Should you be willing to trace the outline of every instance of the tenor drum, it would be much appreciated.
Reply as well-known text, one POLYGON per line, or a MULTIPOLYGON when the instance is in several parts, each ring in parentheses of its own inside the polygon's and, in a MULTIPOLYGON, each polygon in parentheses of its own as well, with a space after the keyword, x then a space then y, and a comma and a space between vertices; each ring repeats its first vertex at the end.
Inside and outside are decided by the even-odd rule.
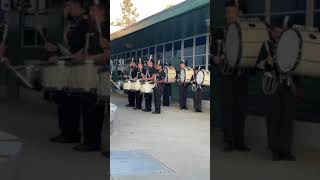
POLYGON ((199 71, 196 75, 196 83, 199 85, 210 86, 210 71, 208 70, 203 70, 199 71))
POLYGON ((141 90, 139 90, 143 93, 144 93, 148 94, 153 92, 153 87, 154 89, 155 85, 153 82, 143 82, 141 86, 141 90))
POLYGON ((269 40, 269 35, 266 24, 260 21, 252 22, 244 21, 242 22, 238 22, 230 24, 227 28, 226 34, 225 45, 226 46, 225 50, 226 60, 228 64, 232 67, 254 67, 257 59, 260 52, 260 48, 265 41, 269 40))
POLYGON ((130 80, 127 80, 127 81, 123 83, 123 90, 128 90, 126 91, 131 90, 132 90, 132 89, 134 82, 130 80))
POLYGON ((170 67, 164 67, 164 71, 166 76, 165 77, 165 83, 175 83, 176 81, 176 69, 172 66, 168 66, 170 67))
POLYGON ((73 91, 78 92, 86 92, 94 90, 97 90, 98 82, 99 84, 98 66, 96 65, 95 64, 93 60, 87 60, 83 63, 79 64, 73 64, 71 68, 71 78, 69 82, 70 89, 73 91))
POLYGON ((142 84, 140 80, 138 80, 134 82, 131 88, 133 88, 130 90, 139 91, 140 91, 142 86, 142 84))
POLYGON ((191 80, 194 73, 194 71, 191 67, 187 67, 183 69, 180 71, 180 82, 183 83, 191 83, 191 80))
POLYGON ((285 73, 290 73, 307 76, 314 77, 320 77, 320 32, 312 32, 304 30, 289 29, 282 33, 278 46, 276 51, 277 55, 276 63, 280 72, 285 73))

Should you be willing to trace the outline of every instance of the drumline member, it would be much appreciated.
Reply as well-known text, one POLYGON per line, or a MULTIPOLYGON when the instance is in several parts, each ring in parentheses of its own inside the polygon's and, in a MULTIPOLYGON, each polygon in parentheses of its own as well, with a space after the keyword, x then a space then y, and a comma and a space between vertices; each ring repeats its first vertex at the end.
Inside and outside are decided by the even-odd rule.
MULTIPOLYGON (((181 82, 181 80, 180 78, 179 85, 179 99, 180 109, 188 109, 187 106, 187 102, 188 90, 189 84, 187 83, 181 82)), ((181 71, 185 68, 187 67, 187 62, 184 61, 186 60, 182 60, 180 63, 180 71, 181 71)))
MULTIPOLYGON (((224 151, 229 152, 234 150, 245 151, 251 151, 245 144, 244 139, 244 134, 245 118, 247 107, 246 103, 247 99, 246 99, 248 91, 248 78, 245 73, 240 72, 241 69, 233 69, 227 65, 227 63, 222 60, 222 56, 221 54, 222 48, 216 48, 221 51, 216 50, 213 61, 220 69, 227 67, 228 72, 222 73, 219 87, 221 88, 220 93, 221 98, 220 100, 222 112, 222 122, 224 138, 224 151)), ((228 1, 225 6, 225 12, 227 23, 228 25, 233 23, 237 21, 240 13, 239 7, 236 1, 228 1)))
MULTIPOLYGON (((124 75, 124 76, 127 80, 131 80, 135 77, 137 76, 137 71, 136 62, 133 57, 130 63, 130 68, 129 75, 124 75)), ((129 107, 133 107, 137 106, 135 104, 136 99, 135 101, 135 91, 131 90, 129 90, 127 91, 128 97, 128 102, 130 103, 125 106, 129 107)))
POLYGON ((195 69, 195 71, 192 77, 192 80, 191 78, 193 85, 192 83, 194 94, 193 98, 194 108, 195 112, 202 112, 202 106, 203 92, 203 88, 202 86, 197 84, 196 80, 196 76, 197 74, 200 70, 200 67, 199 69, 195 69))
MULTIPOLYGON (((142 80, 142 79, 146 74, 146 70, 144 68, 144 62, 140 59, 139 59, 137 71, 137 75, 134 80, 142 80)), ((137 109, 142 109, 142 104, 143 94, 139 91, 135 91, 135 97, 136 101, 135 105, 137 105, 132 109, 139 110, 137 109)))
MULTIPOLYGON (((75 150, 83 152, 95 151, 101 149, 101 135, 102 129, 105 113, 105 108, 106 100, 98 99, 98 96, 96 92, 88 92, 83 94, 82 108, 83 132, 83 141, 81 144, 74 147, 75 150)), ((95 61, 95 65, 96 64, 103 66, 105 62, 104 48, 106 48, 107 38, 109 36, 107 28, 108 26, 105 16, 105 9, 104 5, 100 4, 98 5, 92 5, 90 8, 90 24, 89 33, 90 37, 87 55, 87 59, 91 59, 95 61)))
MULTIPOLYGON (((148 69, 146 71, 146 76, 143 77, 142 80, 147 81, 153 81, 155 79, 155 75, 156 71, 154 67, 154 61, 151 56, 147 63, 148 69)), ((144 96, 145 100, 145 109, 142 111, 147 112, 151 112, 152 108, 152 94, 147 93, 146 92, 144 96)))
POLYGON ((277 161, 282 160, 295 161, 296 159, 292 153, 291 148, 293 140, 293 126, 294 122, 295 102, 294 88, 295 84, 292 81, 290 76, 284 75, 280 73, 277 69, 274 61, 274 57, 276 49, 277 44, 283 31, 282 24, 275 22, 272 26, 271 33, 272 39, 262 46, 257 63, 267 73, 276 72, 272 78, 273 82, 277 84, 274 88, 273 92, 268 95, 270 100, 268 103, 267 128, 269 148, 271 149, 272 153, 272 160, 277 161))
MULTIPOLYGON (((170 99, 172 88, 171 84, 170 83, 166 83, 165 85, 164 83, 163 92, 163 106, 170 106, 170 99)), ((169 63, 167 61, 164 66, 171 66, 171 64, 167 64, 169 63)))
MULTIPOLYGON (((81 110, 81 106, 79 102, 79 97, 71 93, 68 93, 63 90, 56 93, 54 98, 58 108, 58 115, 59 123, 61 134, 57 136, 50 139, 52 142, 69 143, 73 143, 80 142, 80 134, 79 127, 81 110)), ((80 0, 68 0, 64 9, 65 15, 68 18, 69 26, 64 33, 66 36, 66 42, 72 55, 72 60, 77 61, 82 61, 84 57, 83 52, 86 42, 86 36, 88 32, 88 18, 80 0)), ((58 47, 52 43, 47 42, 45 45, 46 49, 51 52, 58 52, 58 47)), ((48 60, 52 62, 56 61, 56 57, 53 57, 48 60)))
POLYGON ((163 88, 165 81, 165 76, 166 76, 164 71, 163 70, 163 66, 162 62, 158 61, 157 67, 156 68, 156 72, 155 79, 152 81, 156 84, 155 85, 153 92, 154 96, 155 112, 154 110, 153 114, 160 114, 161 112, 161 97, 163 92, 163 88))

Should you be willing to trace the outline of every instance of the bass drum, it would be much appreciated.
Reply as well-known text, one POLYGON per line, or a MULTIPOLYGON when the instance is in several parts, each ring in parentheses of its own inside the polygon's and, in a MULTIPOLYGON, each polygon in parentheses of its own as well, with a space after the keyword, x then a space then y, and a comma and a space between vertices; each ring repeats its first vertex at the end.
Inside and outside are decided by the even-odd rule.
POLYGON ((172 66, 166 66, 168 67, 164 67, 164 71, 166 76, 165 77, 165 83, 169 84, 170 83, 175 83, 176 81, 176 74, 177 76, 176 69, 172 66))
POLYGON ((269 40, 269 34, 265 23, 257 20, 254 22, 247 20, 243 20, 242 22, 238 22, 230 24, 227 28, 226 32, 225 47, 226 62, 232 67, 255 67, 256 61, 260 52, 260 48, 265 41, 269 40))
POLYGON ((187 67, 183 69, 180 71, 180 82, 183 83, 191 83, 192 76, 194 75, 194 71, 191 67, 187 67))
POLYGON ((196 82, 198 85, 209 86, 210 86, 210 71, 208 70, 203 70, 199 71, 196 75, 196 82))
POLYGON ((303 30, 289 29, 282 33, 279 42, 276 53, 277 53, 277 57, 276 62, 278 68, 280 72, 285 73, 292 73, 298 75, 308 76, 313 77, 320 77, 320 32, 310 32, 303 30))

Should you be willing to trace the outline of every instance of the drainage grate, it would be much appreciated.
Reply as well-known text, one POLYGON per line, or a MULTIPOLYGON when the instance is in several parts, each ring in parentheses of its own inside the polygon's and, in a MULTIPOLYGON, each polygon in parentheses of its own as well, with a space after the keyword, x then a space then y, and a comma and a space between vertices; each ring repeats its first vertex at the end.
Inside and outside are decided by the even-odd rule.
POLYGON ((122 176, 139 175, 164 174, 174 174, 174 171, 170 169, 166 166, 151 156, 144 152, 139 150, 134 150, 136 151, 111 151, 110 168, 111 177, 112 176, 122 176))

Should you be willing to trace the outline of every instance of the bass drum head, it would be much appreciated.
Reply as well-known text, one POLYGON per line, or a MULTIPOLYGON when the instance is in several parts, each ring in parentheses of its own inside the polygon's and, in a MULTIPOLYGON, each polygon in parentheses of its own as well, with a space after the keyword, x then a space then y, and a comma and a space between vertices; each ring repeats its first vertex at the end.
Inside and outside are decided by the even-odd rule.
POLYGON ((166 67, 164 68, 165 76, 165 82, 168 82, 168 67, 166 67))
POLYGON ((200 85, 203 83, 204 79, 204 71, 199 71, 196 75, 196 82, 199 86, 200 85))
POLYGON ((299 34, 294 30, 286 30, 281 36, 277 49, 277 61, 278 67, 281 72, 286 73, 292 71, 295 67, 297 63, 300 58, 301 46, 301 38, 299 34))
POLYGON ((225 49, 227 63, 232 67, 235 67, 239 62, 239 60, 241 52, 241 34, 239 25, 237 23, 233 23, 228 26, 226 34, 225 49))
POLYGON ((180 81, 184 82, 186 77, 185 78, 186 74, 185 69, 182 69, 180 72, 180 81))

